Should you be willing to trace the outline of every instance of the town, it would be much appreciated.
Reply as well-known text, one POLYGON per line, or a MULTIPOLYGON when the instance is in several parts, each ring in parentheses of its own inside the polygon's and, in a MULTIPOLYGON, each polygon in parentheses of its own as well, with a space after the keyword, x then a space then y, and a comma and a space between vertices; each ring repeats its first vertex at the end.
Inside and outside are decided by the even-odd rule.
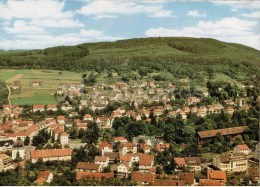
MULTIPOLYGON (((3 180, 10 180, 11 186, 14 179, 10 179, 13 170, 17 172, 16 176, 21 178, 20 185, 105 185, 142 185, 165 186, 186 186, 259 185, 259 135, 258 122, 260 97, 258 96, 254 85, 238 87, 229 83, 218 85, 212 82, 207 83, 207 91, 202 92, 192 88, 182 88, 169 82, 153 81, 129 84, 122 81, 114 84, 96 83, 89 85, 83 79, 88 75, 82 75, 83 81, 79 83, 61 82, 55 91, 55 97, 59 100, 59 104, 14 105, 10 103, 3 105, 0 114, 0 169, 3 180)), ((31 81, 31 87, 41 87, 45 81, 31 81)), ((15 82, 8 85, 12 91, 21 88, 15 82)))

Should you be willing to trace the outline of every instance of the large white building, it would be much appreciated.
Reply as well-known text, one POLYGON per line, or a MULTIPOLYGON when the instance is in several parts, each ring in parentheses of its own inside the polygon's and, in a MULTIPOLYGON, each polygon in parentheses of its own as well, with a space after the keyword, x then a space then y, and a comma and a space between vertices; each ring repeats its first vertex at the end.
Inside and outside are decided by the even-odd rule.
POLYGON ((243 153, 223 153, 225 154, 217 155, 213 158, 213 165, 219 169, 223 171, 226 171, 231 173, 234 172, 242 172, 247 170, 248 166, 248 161, 247 156, 243 153))
POLYGON ((23 147, 19 147, 17 148, 13 148, 12 151, 12 159, 15 160, 19 152, 19 157, 22 159, 24 159, 26 154, 25 152, 25 148, 23 147))
POLYGON ((55 149, 39 150, 35 150, 31 151, 30 155, 31 157, 31 162, 33 163, 37 162, 38 159, 43 159, 43 162, 49 161, 53 161, 57 160, 67 161, 71 160, 72 153, 72 149, 68 148, 64 149, 55 149))

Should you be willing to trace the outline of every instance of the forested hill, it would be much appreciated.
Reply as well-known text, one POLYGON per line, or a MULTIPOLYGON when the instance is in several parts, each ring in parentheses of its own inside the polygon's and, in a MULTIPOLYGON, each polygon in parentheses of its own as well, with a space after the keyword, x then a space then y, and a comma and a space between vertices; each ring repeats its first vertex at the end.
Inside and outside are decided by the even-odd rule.
POLYGON ((260 61, 260 55, 258 50, 238 44, 227 43, 212 39, 204 38, 164 37, 162 38, 149 38, 122 40, 114 42, 87 43, 74 46, 63 46, 48 48, 41 50, 16 51, 0 52, 0 68, 8 67, 17 68, 22 68, 70 70, 75 71, 94 70, 101 73, 103 70, 116 71, 120 74, 138 70, 143 72, 144 74, 148 71, 152 72, 157 71, 166 71, 181 77, 190 76, 199 71, 209 73, 218 71, 235 77, 241 70, 251 75, 259 73, 260 61))

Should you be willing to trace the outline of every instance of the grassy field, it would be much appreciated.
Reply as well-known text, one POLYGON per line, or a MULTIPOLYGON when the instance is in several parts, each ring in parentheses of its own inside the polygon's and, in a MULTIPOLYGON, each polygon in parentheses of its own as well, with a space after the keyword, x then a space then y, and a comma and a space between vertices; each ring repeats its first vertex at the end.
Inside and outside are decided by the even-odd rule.
POLYGON ((55 103, 57 102, 54 96, 55 91, 61 82, 79 83, 82 79, 82 73, 71 72, 67 71, 43 70, 26 70, 4 69, 0 69, 0 79, 8 83, 15 81, 20 81, 22 89, 20 94, 11 94, 11 103, 20 105, 31 104, 44 104, 55 103), (33 87, 30 85, 32 81, 43 81, 44 85, 43 86, 33 87))
POLYGON ((40 95, 36 96, 32 96, 17 98, 11 98, 11 103, 14 104, 18 105, 37 104, 55 104, 57 102, 54 96, 52 95, 40 95))

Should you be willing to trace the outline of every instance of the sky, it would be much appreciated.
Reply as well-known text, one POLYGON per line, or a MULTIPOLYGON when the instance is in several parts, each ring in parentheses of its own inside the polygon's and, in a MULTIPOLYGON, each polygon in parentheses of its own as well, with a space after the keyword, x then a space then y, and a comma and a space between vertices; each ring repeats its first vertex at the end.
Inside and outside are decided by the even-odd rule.
POLYGON ((11 49, 39 49, 62 45, 73 45, 84 43, 106 41, 113 41, 132 38, 159 37, 177 37, 182 36, 187 37, 208 38, 212 38, 227 42, 238 43, 258 49, 260 49, 260 1, 224 1, 210 0, 206 1, 198 0, 191 1, 171 0, 0 0, 0 49, 10 50, 11 49))

